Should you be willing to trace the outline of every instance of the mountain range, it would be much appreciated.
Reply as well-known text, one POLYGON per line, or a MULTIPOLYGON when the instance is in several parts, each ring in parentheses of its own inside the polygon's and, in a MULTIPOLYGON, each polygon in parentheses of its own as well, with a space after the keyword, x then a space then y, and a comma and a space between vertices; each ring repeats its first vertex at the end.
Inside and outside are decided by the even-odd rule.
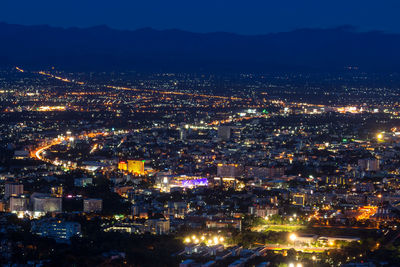
POLYGON ((147 28, 132 31, 112 29, 106 26, 99 26, 88 28, 61 28, 44 25, 38 26, 28 26, 0 23, 0 67, 19 66, 33 68, 47 68, 53 66, 69 70, 124 70, 167 71, 231 71, 240 72, 255 71, 259 72, 270 71, 297 71, 301 70, 318 71, 338 71, 348 68, 377 72, 400 72, 400 34, 391 34, 377 31, 367 32, 360 32, 349 25, 330 29, 301 29, 287 32, 258 35, 242 35, 222 32, 208 33, 196 33, 177 30, 158 30, 147 28))

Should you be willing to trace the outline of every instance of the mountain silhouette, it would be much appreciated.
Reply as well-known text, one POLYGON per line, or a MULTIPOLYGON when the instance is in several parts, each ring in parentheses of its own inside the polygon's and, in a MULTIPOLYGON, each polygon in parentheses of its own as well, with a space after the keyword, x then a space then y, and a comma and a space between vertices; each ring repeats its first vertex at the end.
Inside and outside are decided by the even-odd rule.
POLYGON ((53 66, 64 69, 79 70, 131 70, 164 71, 263 71, 321 70, 325 71, 342 70, 349 67, 356 67, 361 70, 379 72, 400 71, 400 35, 381 32, 359 32, 350 26, 328 29, 300 29, 295 31, 260 35, 242 35, 222 32, 208 33, 195 33, 178 30, 158 30, 147 28, 132 31, 112 29, 106 26, 99 26, 88 28, 61 28, 46 26, 26 26, 0 23, 0 66, 19 66, 35 68, 47 68, 53 66))

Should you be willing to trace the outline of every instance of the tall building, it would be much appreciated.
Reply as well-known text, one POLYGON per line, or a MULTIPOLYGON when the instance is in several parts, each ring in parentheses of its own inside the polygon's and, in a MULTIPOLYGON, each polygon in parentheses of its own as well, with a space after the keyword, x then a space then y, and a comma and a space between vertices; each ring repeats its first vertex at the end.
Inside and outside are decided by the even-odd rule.
POLYGON ((9 200, 9 208, 10 212, 17 212, 24 211, 28 210, 28 198, 23 197, 19 197, 11 196, 9 200))
POLYGON ((21 184, 13 182, 7 182, 5 185, 5 192, 4 197, 7 199, 11 197, 12 196, 18 196, 22 194, 23 194, 23 184, 21 184))
POLYGON ((225 126, 223 125, 218 127, 218 138, 222 140, 222 141, 226 141, 230 140, 231 136, 231 132, 232 128, 231 126, 225 126))
POLYGON ((183 128, 179 128, 179 139, 181 140, 185 140, 187 137, 187 129, 183 128))
POLYGON ((358 165, 362 170, 367 171, 378 171, 380 168, 379 164, 379 160, 374 158, 369 158, 371 159, 359 159, 358 161, 358 165))
POLYGON ((128 171, 131 173, 138 175, 143 175, 145 174, 144 167, 144 160, 128 160, 127 167, 128 171))

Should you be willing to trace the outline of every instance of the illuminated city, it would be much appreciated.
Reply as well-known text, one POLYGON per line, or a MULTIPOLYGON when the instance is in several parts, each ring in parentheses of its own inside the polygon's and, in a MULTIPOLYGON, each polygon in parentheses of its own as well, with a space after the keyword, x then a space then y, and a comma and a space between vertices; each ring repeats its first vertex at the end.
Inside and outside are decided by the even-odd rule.
MULTIPOLYGON (((0 190, 0 266, 131 266, 228 267, 400 266, 400 70, 399 33, 390 27, 385 28, 389 33, 372 28, 353 29, 350 25, 330 29, 331 25, 347 25, 339 14, 329 23, 332 7, 307 6, 313 13, 298 9, 297 3, 242 3, 240 8, 229 2, 218 15, 219 3, 206 2, 201 4, 186 3, 178 8, 172 3, 129 3, 119 4, 103 1, 79 8, 69 3, 53 3, 60 17, 68 15, 65 25, 48 14, 53 6, 37 3, 32 7, 49 25, 38 23, 25 13, 31 22, 16 24, 0 22, 0 190), (285 31, 283 21, 267 34, 252 24, 254 13, 266 28, 277 19, 267 22, 267 10, 270 17, 275 12, 290 22, 289 13, 298 19, 285 31), (326 14, 318 23, 309 25, 297 12, 326 14), (140 19, 154 28, 142 28, 127 19, 140 19), (113 27, 87 25, 117 25, 118 20, 122 25, 113 27), (173 27, 176 18, 183 20, 173 27)), ((0 4, 0 15, 7 15, 3 12, 15 4, 0 4)), ((374 3, 389 12, 387 5, 374 3)))

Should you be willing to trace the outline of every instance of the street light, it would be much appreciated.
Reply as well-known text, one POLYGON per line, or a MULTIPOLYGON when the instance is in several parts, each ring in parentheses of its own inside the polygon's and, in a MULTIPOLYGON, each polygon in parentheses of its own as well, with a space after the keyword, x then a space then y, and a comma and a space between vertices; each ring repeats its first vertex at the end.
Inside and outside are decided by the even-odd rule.
POLYGON ((290 234, 289 239, 294 242, 297 238, 297 235, 295 233, 291 233, 293 234, 290 234))
POLYGON ((316 261, 316 256, 314 254, 312 257, 313 262, 314 261, 316 261))

